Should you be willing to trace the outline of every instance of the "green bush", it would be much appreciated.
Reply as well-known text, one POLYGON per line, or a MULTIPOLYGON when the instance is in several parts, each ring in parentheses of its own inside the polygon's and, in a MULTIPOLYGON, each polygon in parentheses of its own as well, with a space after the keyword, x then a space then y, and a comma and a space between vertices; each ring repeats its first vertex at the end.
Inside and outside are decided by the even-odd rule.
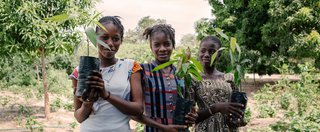
POLYGON ((31 116, 31 115, 33 112, 31 108, 23 105, 19 105, 19 110, 18 111, 19 115, 22 115, 27 117, 31 116))
POLYGON ((303 65, 301 64, 298 65, 300 73, 300 80, 296 82, 292 82, 286 78, 279 80, 276 84, 272 85, 267 85, 254 95, 254 99, 256 100, 258 104, 265 104, 259 106, 260 117, 264 117, 272 115, 276 115, 275 111, 283 110, 284 116, 280 118, 280 121, 275 123, 269 126, 275 131, 319 131, 320 129, 320 92, 319 87, 320 87, 318 79, 320 74, 316 70, 313 66, 307 63, 303 65))
POLYGON ((280 100, 279 100, 281 108, 287 110, 289 108, 290 102, 290 98, 291 98, 289 94, 283 94, 280 98, 280 100))
POLYGON ((73 95, 72 90, 72 83, 68 76, 68 75, 65 70, 59 70, 52 68, 54 67, 49 67, 47 70, 47 77, 48 89, 50 93, 52 93, 60 95, 68 96, 68 97, 73 95))
POLYGON ((56 98, 55 101, 54 99, 50 105, 51 111, 54 112, 56 111, 63 106, 62 100, 60 98, 56 98))
POLYGON ((250 108, 248 106, 245 111, 244 118, 245 122, 247 122, 247 123, 251 121, 252 116, 252 112, 250 108))
POLYGON ((0 103, 3 108, 6 107, 10 100, 8 97, 0 97, 0 103))
POLYGON ((0 79, 3 84, 4 85, 9 86, 14 85, 23 86, 27 86, 32 85, 36 83, 36 78, 35 65, 34 65, 27 60, 28 59, 21 56, 17 55, 16 56, 12 56, 12 58, 0 58, 0 79))
POLYGON ((137 123, 136 126, 136 132, 143 132, 144 130, 144 125, 140 123, 137 123))
POLYGON ((75 129, 78 124, 76 121, 71 122, 73 123, 69 123, 69 127, 72 129, 75 129))
POLYGON ((265 105, 260 105, 259 107, 258 105, 259 116, 260 118, 275 117, 276 113, 276 111, 274 107, 273 106, 265 105))
POLYGON ((127 58, 131 59, 136 60, 140 63, 144 63, 149 62, 154 58, 150 48, 149 44, 131 44, 125 43, 121 45, 119 50, 117 54, 116 53, 117 57, 122 58, 127 58))
POLYGON ((71 103, 67 103, 63 104, 63 108, 66 110, 71 111, 73 110, 73 102, 71 103))
POLYGON ((31 116, 26 119, 25 128, 30 130, 31 132, 35 131, 40 132, 44 131, 44 127, 42 123, 38 122, 34 116, 31 116))
POLYGON ((48 59, 50 66, 51 66, 55 69, 64 70, 66 70, 66 73, 70 74, 73 71, 74 67, 73 65, 72 67, 72 63, 73 61, 71 56, 66 54, 60 54, 55 56, 49 57, 49 61, 48 59))

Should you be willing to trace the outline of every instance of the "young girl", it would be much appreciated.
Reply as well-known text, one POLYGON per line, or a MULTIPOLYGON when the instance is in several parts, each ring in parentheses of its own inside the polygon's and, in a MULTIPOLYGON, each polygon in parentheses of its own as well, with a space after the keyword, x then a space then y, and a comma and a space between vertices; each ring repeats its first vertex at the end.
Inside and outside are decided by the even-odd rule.
MULTIPOLYGON (((143 81, 142 79, 145 101, 145 115, 141 118, 137 120, 146 124, 145 130, 146 132, 169 131, 176 131, 179 129, 186 129, 188 126, 173 125, 173 115, 175 108, 177 97, 177 88, 179 84, 183 89, 184 85, 184 81, 177 77, 175 75, 176 68, 172 65, 158 71, 152 72, 152 69, 161 64, 165 63, 169 61, 173 50, 175 46, 174 30, 171 26, 164 24, 159 24, 145 30, 144 34, 146 38, 150 40, 150 47, 156 59, 151 62, 152 63, 142 64, 143 70, 143 81)), ((186 123, 189 124, 195 123, 195 120, 197 116, 196 113, 190 113, 186 115, 186 123)))
POLYGON ((100 19, 99 21, 107 30, 107 32, 99 27, 96 28, 96 33, 100 36, 98 38, 110 46, 110 50, 100 45, 98 45, 100 63, 100 72, 95 71, 88 77, 87 84, 92 89, 87 101, 83 101, 76 97, 74 103, 76 110, 74 115, 77 121, 81 123, 80 130, 85 132, 90 131, 115 131, 128 132, 130 131, 129 122, 129 116, 140 116, 143 112, 141 80, 140 66, 136 61, 125 59, 117 59, 115 56, 122 42, 124 29, 118 17, 112 16, 108 16, 100 19), (94 100, 98 97, 98 100, 94 100))
MULTIPOLYGON (((204 69, 203 80, 202 82, 193 82, 192 87, 195 92, 195 99, 198 105, 199 109, 198 114, 199 116, 197 120, 196 131, 199 132, 206 132, 237 131, 237 128, 231 128, 228 124, 228 120, 229 116, 233 114, 240 118, 240 115, 242 115, 242 111, 240 110, 244 105, 237 103, 230 103, 231 95, 233 90, 232 85, 228 82, 233 80, 231 74, 225 74, 221 72, 216 69, 215 65, 210 66, 211 60, 211 56, 221 47, 221 43, 219 39, 212 36, 208 36, 203 39, 200 44, 199 55, 199 59, 204 69)), ((215 61, 217 61, 220 55, 219 52, 215 61)))

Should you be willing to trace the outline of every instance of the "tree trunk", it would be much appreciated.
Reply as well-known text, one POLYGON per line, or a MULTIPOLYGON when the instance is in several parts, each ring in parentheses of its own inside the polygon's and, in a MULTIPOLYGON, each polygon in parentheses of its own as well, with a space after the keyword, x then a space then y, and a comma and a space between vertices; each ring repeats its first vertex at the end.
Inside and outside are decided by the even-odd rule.
POLYGON ((37 64, 36 63, 36 67, 37 77, 37 86, 40 87, 40 81, 39 68, 37 64))
POLYGON ((41 57, 42 73, 43 82, 44 90, 44 102, 45 112, 45 116, 47 119, 48 121, 50 112, 49 100, 48 89, 46 79, 46 72, 44 60, 44 48, 41 48, 41 57))

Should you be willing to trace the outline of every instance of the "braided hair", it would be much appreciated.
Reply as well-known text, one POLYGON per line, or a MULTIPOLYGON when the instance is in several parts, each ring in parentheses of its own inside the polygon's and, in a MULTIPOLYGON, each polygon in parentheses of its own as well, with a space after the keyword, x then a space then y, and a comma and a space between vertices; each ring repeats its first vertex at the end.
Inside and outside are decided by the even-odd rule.
POLYGON ((206 36, 206 37, 202 39, 200 45, 205 41, 211 41, 217 44, 218 44, 219 48, 222 46, 221 42, 217 37, 213 36, 206 36))
POLYGON ((151 42, 151 37, 157 32, 161 32, 168 36, 169 36, 169 37, 172 42, 173 48, 175 48, 175 31, 170 25, 166 24, 159 24, 155 25, 146 29, 145 30, 143 34, 144 37, 145 35, 145 38, 150 40, 151 42))
MULTIPOLYGON (((110 23, 115 25, 118 29, 120 32, 121 40, 123 40, 124 28, 119 18, 122 18, 118 16, 105 16, 103 17, 98 21, 102 24, 110 24, 110 23)), ((97 26, 96 26, 96 34, 100 29, 101 31, 101 27, 97 26)))

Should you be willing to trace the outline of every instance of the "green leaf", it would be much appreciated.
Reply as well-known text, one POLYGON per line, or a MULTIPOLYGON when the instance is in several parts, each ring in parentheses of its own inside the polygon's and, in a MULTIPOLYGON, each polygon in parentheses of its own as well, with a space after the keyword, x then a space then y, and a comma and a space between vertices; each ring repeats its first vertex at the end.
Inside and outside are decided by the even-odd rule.
POLYGON ((192 75, 197 81, 201 81, 202 80, 202 76, 200 74, 194 67, 190 67, 188 70, 188 73, 192 75))
POLYGON ((96 39, 97 43, 103 46, 109 50, 111 50, 109 46, 105 43, 99 39, 96 39))
POLYGON ((181 70, 182 66, 182 58, 179 58, 177 65, 177 71, 181 71, 182 69, 181 70))
POLYGON ((184 63, 183 65, 182 63, 182 70, 184 73, 188 73, 187 72, 189 65, 188 63, 184 63))
POLYGON ((238 78, 239 80, 239 75, 238 71, 235 71, 234 76, 234 81, 237 87, 238 85, 239 87, 238 78))
POLYGON ((200 62, 194 58, 192 57, 191 56, 190 60, 196 67, 200 72, 204 72, 203 68, 200 62))
POLYGON ((232 37, 231 36, 230 45, 231 50, 234 54, 235 51, 236 45, 236 38, 232 37))
POLYGON ((186 63, 187 62, 187 58, 188 58, 185 50, 182 50, 183 58, 182 59, 182 63, 186 63))
POLYGON ((240 64, 250 63, 252 61, 249 59, 246 59, 242 60, 240 64))
POLYGON ((171 60, 173 61, 169 61, 160 65, 159 65, 152 70, 152 72, 157 71, 166 67, 174 63, 175 62, 177 61, 175 60, 171 60))
POLYGON ((108 30, 99 22, 95 20, 93 22, 96 24, 105 31, 108 32, 108 30))
POLYGON ((232 71, 233 69, 232 70, 233 66, 232 65, 228 65, 226 69, 226 73, 228 73, 232 71))
POLYGON ((88 27, 92 22, 93 21, 100 15, 102 14, 102 12, 98 12, 100 13, 95 14, 90 20, 87 24, 88 27))
MULTIPOLYGON (((239 65, 237 65, 236 68, 237 72, 240 73, 242 72, 242 67, 239 65)), ((241 74, 237 74, 239 75, 239 79, 241 79, 241 75, 240 77, 241 74)))
POLYGON ((220 52, 218 51, 221 51, 227 48, 224 47, 222 47, 214 53, 211 57, 211 61, 210 65, 212 66, 216 58, 218 53, 220 52))
POLYGON ((190 75, 186 74, 188 75, 186 75, 184 81, 185 79, 185 89, 191 88, 190 87, 191 83, 191 79, 192 79, 190 75))
POLYGON ((220 35, 226 39, 229 40, 229 37, 225 34, 223 32, 220 28, 215 28, 215 31, 220 35))
POLYGON ((212 66, 217 56, 218 52, 217 50, 211 57, 211 61, 210 66, 212 66))
POLYGON ((229 50, 229 54, 231 62, 231 65, 234 65, 235 62, 234 57, 231 50, 229 50))
POLYGON ((47 18, 43 19, 45 20, 49 20, 57 22, 62 22, 67 20, 71 17, 70 16, 69 14, 59 14, 61 15, 57 15, 47 18))
POLYGON ((240 55, 241 53, 241 49, 239 45, 237 44, 239 43, 234 43, 236 44, 236 48, 239 53, 240 55))
POLYGON ((177 76, 180 78, 184 78, 186 74, 181 70, 177 72, 176 75, 177 76))
POLYGON ((182 95, 182 91, 180 85, 178 85, 177 90, 178 95, 182 98, 184 98, 183 93, 182 95))
POLYGON ((91 27, 85 30, 85 32, 87 37, 90 41, 90 42, 96 46, 97 42, 97 36, 93 28, 91 27))
POLYGON ((181 53, 177 53, 179 54, 175 54, 175 57, 179 57, 183 58, 183 54, 181 53))

